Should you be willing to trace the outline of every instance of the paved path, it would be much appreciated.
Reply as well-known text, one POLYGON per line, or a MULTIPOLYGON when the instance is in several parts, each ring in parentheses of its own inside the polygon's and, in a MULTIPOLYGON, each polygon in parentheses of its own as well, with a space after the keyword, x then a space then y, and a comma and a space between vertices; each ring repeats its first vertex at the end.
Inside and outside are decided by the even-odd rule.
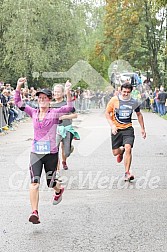
POLYGON ((167 251, 167 241, 166 237, 167 225, 167 130, 167 122, 153 113, 144 113, 145 122, 147 133, 147 140, 142 140, 140 133, 140 129, 136 120, 133 121, 136 134, 133 156, 132 168, 136 178, 133 183, 124 183, 122 177, 124 172, 122 163, 117 164, 115 158, 111 155, 110 136, 110 130, 102 111, 96 110, 87 115, 81 115, 74 123, 81 137, 81 141, 74 141, 75 150, 68 161, 70 169, 62 172, 63 183, 66 188, 62 202, 57 206, 51 205, 52 191, 46 187, 44 173, 40 189, 40 205, 39 209, 41 225, 33 225, 28 222, 28 217, 31 212, 28 193, 29 179, 28 166, 32 135, 32 125, 29 120, 25 123, 21 123, 16 131, 0 137, 0 167, 1 171, 0 182, 0 207, 1 211, 0 220, 0 251, 10 252, 14 251, 23 252, 35 251, 42 252, 54 251, 59 252, 103 252, 125 252, 155 252, 167 251))

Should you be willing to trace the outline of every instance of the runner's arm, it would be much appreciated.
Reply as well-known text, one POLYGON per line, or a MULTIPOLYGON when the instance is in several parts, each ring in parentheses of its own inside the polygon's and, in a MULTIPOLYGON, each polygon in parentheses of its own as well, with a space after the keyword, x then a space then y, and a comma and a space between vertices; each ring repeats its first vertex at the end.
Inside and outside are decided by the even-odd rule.
POLYGON ((73 109, 73 104, 71 94, 71 87, 72 85, 69 81, 68 79, 65 85, 65 93, 67 98, 66 102, 67 102, 68 107, 72 107, 73 109))
POLYGON ((34 109, 32 108, 24 102, 21 98, 21 93, 20 95, 21 88, 24 83, 26 80, 26 78, 19 78, 17 82, 17 84, 14 97, 14 102, 17 107, 22 111, 25 111, 28 115, 32 116, 32 112, 34 109))
POLYGON ((143 116, 141 112, 136 112, 136 113, 138 120, 139 123, 141 127, 141 133, 143 138, 145 139, 146 137, 146 133, 145 129, 143 116))
POLYGON ((78 117, 79 116, 75 113, 73 113, 66 115, 66 114, 60 117, 59 119, 62 120, 66 119, 70 119, 70 120, 78 117))
POLYGON ((112 113, 106 110, 105 112, 105 116, 112 130, 112 134, 116 135, 117 133, 117 128, 115 124, 113 122, 110 114, 112 113))
POLYGON ((109 112, 107 111, 105 111, 105 116, 108 122, 112 129, 113 125, 114 125, 109 112))

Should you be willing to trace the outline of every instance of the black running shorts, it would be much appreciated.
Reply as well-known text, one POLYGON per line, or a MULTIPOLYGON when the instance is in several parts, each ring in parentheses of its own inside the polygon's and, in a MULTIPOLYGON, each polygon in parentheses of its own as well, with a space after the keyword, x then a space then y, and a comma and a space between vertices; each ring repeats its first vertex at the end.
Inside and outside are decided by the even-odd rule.
POLYGON ((40 183, 40 180, 42 172, 43 167, 44 165, 45 172, 46 174, 47 186, 52 188, 55 187, 56 183, 56 172, 58 160, 58 153, 52 154, 40 154, 32 153, 31 151, 30 158, 30 169, 31 183, 40 183))
POLYGON ((118 129, 118 131, 116 135, 111 134, 112 148, 112 149, 116 149, 120 147, 120 146, 124 146, 126 144, 130 144, 132 148, 133 146, 135 137, 134 134, 134 128, 132 127, 130 127, 126 129, 118 129))

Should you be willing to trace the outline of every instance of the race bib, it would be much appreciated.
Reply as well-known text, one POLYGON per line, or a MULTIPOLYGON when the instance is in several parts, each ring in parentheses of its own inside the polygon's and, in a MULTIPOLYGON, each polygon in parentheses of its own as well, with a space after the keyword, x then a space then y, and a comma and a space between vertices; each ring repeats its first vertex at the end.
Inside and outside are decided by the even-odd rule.
POLYGON ((49 154, 50 152, 50 141, 35 141, 34 144, 35 149, 35 153, 40 154, 49 154))
POLYGON ((122 118, 129 118, 132 112, 131 110, 119 110, 119 117, 122 118))

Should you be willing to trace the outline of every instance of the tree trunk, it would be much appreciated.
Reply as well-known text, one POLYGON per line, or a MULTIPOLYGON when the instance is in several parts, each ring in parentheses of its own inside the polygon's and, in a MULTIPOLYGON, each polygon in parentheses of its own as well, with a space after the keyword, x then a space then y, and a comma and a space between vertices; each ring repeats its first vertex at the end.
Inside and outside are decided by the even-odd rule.
POLYGON ((159 68, 158 61, 157 57, 158 59, 158 55, 156 49, 154 49, 153 52, 153 54, 151 62, 151 67, 153 78, 153 86, 156 87, 160 87, 162 83, 161 82, 161 78, 159 68))

